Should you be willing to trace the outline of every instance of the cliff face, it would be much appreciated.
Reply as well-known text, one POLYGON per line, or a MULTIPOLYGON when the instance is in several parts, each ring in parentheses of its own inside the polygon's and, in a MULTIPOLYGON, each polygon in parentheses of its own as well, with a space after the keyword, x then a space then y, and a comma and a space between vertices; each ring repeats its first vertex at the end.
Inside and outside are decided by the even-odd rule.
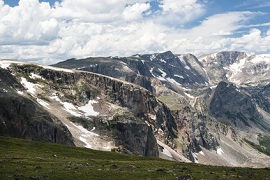
MULTIPOLYGON (((60 89, 61 88, 66 89, 67 93, 69 92, 68 86, 85 83, 90 89, 84 93, 89 94, 89 98, 92 99, 96 98, 97 96, 101 96, 106 101, 129 109, 133 113, 135 117, 139 117, 153 125, 155 129, 160 128, 164 131, 164 138, 167 138, 175 136, 176 125, 172 116, 169 109, 165 105, 159 101, 148 91, 140 87, 133 84, 129 84, 118 80, 92 73, 87 73, 83 72, 77 73, 67 73, 58 71, 54 71, 46 69, 41 69, 34 72, 39 74, 46 79, 52 82, 56 89, 60 89), (150 116, 155 117, 154 119, 149 118, 150 116)), ((75 101, 82 98, 79 94, 74 95, 75 101)))
POLYGON ((74 145, 73 140, 71 135, 65 126, 56 118, 44 110, 40 107, 34 102, 32 100, 19 95, 13 88, 23 89, 22 87, 11 74, 6 71, 7 70, 0 69, 0 79, 1 83, 0 88, 2 90, 0 93, 0 135, 27 139, 31 140, 44 141, 65 144, 74 145))
POLYGON ((260 107, 267 112, 270 113, 270 86, 269 84, 267 85, 262 85, 250 87, 245 87, 245 90, 250 93, 252 98, 258 105, 260 107))
POLYGON ((195 112, 191 107, 186 106, 181 110, 177 110, 173 111, 173 115, 175 118, 178 128, 179 133, 178 137, 182 140, 180 142, 185 144, 186 145, 182 150, 186 157, 189 157, 194 163, 195 161, 194 156, 191 154, 201 152, 203 147, 204 148, 208 150, 211 150, 216 151, 220 144, 218 142, 216 135, 210 132, 209 128, 207 126, 207 122, 211 121, 208 117, 200 113, 195 112))
POLYGON ((242 92, 236 87, 232 84, 224 82, 220 82, 215 91, 211 101, 210 104, 210 112, 218 119, 226 121, 231 123, 235 126, 242 129, 245 129, 249 127, 252 127, 251 123, 256 123, 254 124, 260 123, 261 119, 263 119, 262 117, 257 110, 256 106, 255 104, 247 94, 246 95, 242 89, 242 92))
POLYGON ((158 150, 155 137, 154 136, 151 126, 146 125, 144 122, 137 118, 132 117, 124 115, 123 116, 119 115, 121 116, 115 116, 113 121, 111 123, 111 128, 114 133, 116 133, 117 139, 117 146, 119 147, 123 147, 126 149, 120 149, 120 151, 125 152, 125 150, 130 151, 134 154, 138 155, 147 156, 158 156, 158 150))
MULTIPOLYGON (((57 96, 61 101, 70 103, 80 106, 84 105, 89 101, 94 99, 98 100, 98 108, 103 115, 107 120, 114 117, 119 114, 120 120, 111 126, 117 135, 115 142, 117 147, 121 145, 130 152, 136 154, 147 156, 157 156, 158 154, 157 143, 155 137, 164 142, 172 142, 172 140, 177 134, 177 130, 175 122, 168 107, 159 101, 147 90, 139 86, 108 77, 92 73, 80 72, 69 72, 59 71, 31 65, 15 66, 16 72, 22 76, 29 76, 33 74, 41 77, 39 84, 42 84, 42 88, 39 93, 43 96, 47 96, 48 99, 51 94, 57 94, 57 96), (129 115, 126 119, 120 116, 124 112, 128 112, 132 114, 131 116, 134 121, 130 120, 129 115), (108 109, 114 109, 116 106, 116 110, 111 111, 101 110, 108 106, 108 109), (41 91, 46 90, 46 94, 41 91), (137 118, 141 121, 136 121, 137 118)), ((109 121, 111 125, 114 121, 109 121)))

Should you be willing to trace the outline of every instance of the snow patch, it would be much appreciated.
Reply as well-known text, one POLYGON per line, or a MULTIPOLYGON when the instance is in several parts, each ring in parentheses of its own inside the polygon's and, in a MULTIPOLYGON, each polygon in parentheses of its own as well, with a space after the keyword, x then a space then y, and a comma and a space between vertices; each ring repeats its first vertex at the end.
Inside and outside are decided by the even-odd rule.
POLYGON ((64 107, 66 111, 75 116, 79 117, 82 115, 76 112, 77 108, 71 103, 65 102, 61 102, 59 103, 63 104, 64 107))
POLYGON ((11 63, 6 61, 2 61, 1 59, 0 63, 0 67, 4 69, 7 69, 10 65, 11 63))
POLYGON ((202 155, 205 156, 204 152, 202 151, 201 151, 198 153, 202 155))
POLYGON ((221 155, 225 152, 220 148, 218 148, 217 150, 217 154, 221 155))
POLYGON ((3 92, 7 93, 8 91, 6 89, 2 89, 3 91, 3 92))
POLYGON ((61 102, 61 101, 57 95, 55 93, 54 95, 50 97, 50 98, 55 100, 59 102, 61 102))
POLYGON ((160 59, 161 62, 165 63, 167 62, 163 59, 160 59))
POLYGON ((76 112, 77 108, 71 103, 66 102, 62 102, 57 95, 54 95, 51 97, 50 98, 55 100, 59 102, 64 106, 65 110, 66 111, 75 116, 79 117, 82 115, 76 112))
POLYGON ((162 73, 161 76, 157 77, 158 79, 162 81, 166 81, 165 76, 167 75, 166 72, 165 72, 162 70, 158 68, 158 70, 162 73))
POLYGON ((265 54, 261 54, 263 55, 259 55, 253 56, 255 57, 251 59, 251 62, 254 64, 258 64, 262 62, 268 62, 270 60, 270 56, 265 54))
POLYGON ((23 95, 23 92, 18 90, 17 93, 21 95, 23 95))
POLYGON ((174 76, 179 78, 184 79, 184 77, 180 75, 176 75, 176 73, 174 76))
POLYGON ((242 72, 242 70, 245 64, 246 60, 246 58, 239 60, 239 62, 238 63, 234 63, 229 66, 229 68, 232 72, 233 74, 237 74, 238 72, 242 72))
POLYGON ((150 60, 152 61, 156 58, 156 54, 155 56, 154 54, 150 56, 150 60))
MULTIPOLYGON (((99 112, 94 111, 93 104, 98 103, 98 101, 94 100, 89 100, 89 101, 86 105, 79 107, 74 106, 72 103, 64 102, 61 101, 58 96, 54 95, 51 97, 50 98, 55 100, 61 103, 64 107, 66 111, 75 116, 79 117, 84 115, 85 116, 95 116, 99 115, 99 112), (79 112, 77 111, 81 111, 81 113, 79 112)), ((101 98, 96 98, 99 99, 101 98)))
POLYGON ((239 75, 237 74, 242 73, 242 69, 243 69, 246 62, 246 58, 239 60, 239 62, 231 64, 229 67, 229 71, 230 70, 232 74, 231 77, 228 78, 230 81, 235 83, 238 84, 241 82, 238 78, 237 80, 238 76, 239 75))
POLYGON ((182 64, 186 65, 186 61, 183 59, 183 55, 178 56, 179 59, 182 64))
POLYGON ((188 70, 190 70, 190 67, 186 65, 183 67, 188 70))
POLYGON ((35 94, 36 90, 36 86, 37 88, 38 86, 41 87, 41 85, 37 85, 33 83, 27 81, 25 77, 24 79, 22 76, 21 81, 21 83, 27 90, 30 94, 35 94))
POLYGON ((158 70, 163 74, 161 74, 164 79, 167 74, 165 73, 167 72, 165 72, 162 70, 158 68, 158 70))
POLYGON ((141 60, 142 63, 145 64, 145 60, 141 60))
POLYGON ((163 147, 162 151, 162 155, 163 154, 171 158, 173 158, 172 154, 169 152, 169 150, 163 147))
POLYGON ((12 64, 26 64, 26 63, 18 61, 12 60, 8 60, 0 59, 0 67, 4 69, 6 69, 12 64))
POLYGON ((153 73, 154 68, 151 68, 150 70, 150 74, 151 73, 153 77, 156 77, 153 73))
POLYGON ((215 59, 217 57, 217 53, 214 53, 213 55, 212 53, 210 57, 213 59, 215 59))
POLYGON ((95 116, 99 115, 99 112, 94 111, 93 104, 98 103, 98 101, 92 100, 91 100, 84 106, 78 107, 79 110, 83 111, 85 116, 95 116))
POLYGON ((213 89, 217 87, 217 85, 213 85, 215 86, 211 86, 210 89, 213 89))
POLYGON ((32 73, 31 73, 29 77, 32 79, 41 79, 46 80, 44 78, 36 74, 32 73))
POLYGON ((200 163, 198 161, 198 159, 195 153, 191 153, 194 159, 195 164, 196 163, 200 163))

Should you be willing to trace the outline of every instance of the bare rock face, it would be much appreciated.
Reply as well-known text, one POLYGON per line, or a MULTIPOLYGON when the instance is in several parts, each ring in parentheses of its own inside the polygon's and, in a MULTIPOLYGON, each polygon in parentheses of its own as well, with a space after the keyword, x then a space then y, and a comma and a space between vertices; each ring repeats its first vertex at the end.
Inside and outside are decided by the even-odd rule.
POLYGON ((227 66, 232 64, 238 61, 239 60, 244 58, 247 57, 247 54, 243 52, 233 51, 223 51, 225 52, 220 52, 216 54, 216 61, 221 63, 223 66, 227 66))
MULTIPOLYGON (((157 157, 158 155, 158 150, 155 138, 151 127, 146 124, 139 119, 126 116, 116 116, 118 117, 114 117, 114 119, 112 123, 111 122, 111 127, 116 134, 118 139, 117 141, 117 145, 121 147, 125 147, 126 150, 130 151, 134 154, 144 156, 152 156, 157 157)), ((123 151, 125 150, 120 150, 123 151)))
POLYGON ((85 128, 89 130, 95 129, 95 132, 99 134, 100 136, 109 138, 115 142, 115 148, 111 151, 116 151, 128 154, 143 156, 157 157, 159 154, 157 146, 157 142, 153 133, 151 126, 149 126, 141 119, 132 115, 132 113, 123 113, 121 114, 117 114, 112 117, 106 117, 102 116, 83 119, 84 121, 83 123, 85 128))
POLYGON ((235 86, 233 84, 224 82, 220 82, 215 91, 211 101, 210 104, 210 110, 211 112, 217 119, 226 121, 241 129, 245 129, 249 127, 253 127, 250 125, 253 123, 257 124, 261 122, 262 117, 259 113, 256 108, 256 106, 249 96, 242 91, 242 92, 235 86))
MULTIPOLYGON (((18 66, 17 70, 23 74, 35 73, 46 79, 46 83, 50 85, 50 88, 61 92, 65 96, 58 97, 67 102, 75 104, 85 104, 91 99, 101 98, 100 101, 112 104, 131 113, 131 116, 123 116, 122 112, 117 113, 119 114, 117 123, 110 121, 111 127, 117 135, 117 145, 123 145, 129 152, 145 156, 158 156, 157 142, 154 135, 162 141, 172 141, 175 136, 176 138, 177 130, 175 122, 169 108, 159 101, 147 90, 139 86, 97 74, 84 72, 72 72, 74 73, 53 70, 40 67, 31 68, 31 66, 24 65, 26 66, 18 66)), ((116 113, 112 115, 115 117, 116 113)))
POLYGON ((19 95, 12 88, 12 86, 18 88, 23 88, 6 70, 0 69, 0 80, 1 82, 0 89, 5 90, 0 92, 0 135, 27 139, 30 140, 44 141, 49 142, 73 145, 73 140, 71 135, 67 129, 58 119, 51 115, 36 104, 36 103, 29 99, 19 95))
POLYGON ((206 116, 200 113, 193 111, 190 107, 186 107, 181 110, 175 111, 173 111, 173 114, 176 120, 178 126, 179 134, 184 142, 185 142, 187 147, 183 148, 183 152, 185 155, 187 157, 194 162, 195 162, 194 155, 193 157, 192 153, 199 153, 202 149, 203 148, 210 150, 217 150, 217 149, 219 145, 217 138, 214 134, 211 133, 206 124, 207 121, 211 121, 206 116))
POLYGON ((243 52, 231 51, 223 51, 225 52, 221 52, 207 56, 200 58, 200 60, 207 73, 210 83, 210 84, 214 85, 219 83, 220 81, 224 81, 228 80, 228 79, 227 75, 229 66, 235 63, 239 63, 239 59, 240 60, 247 57, 247 54, 243 52))
POLYGON ((163 84, 170 88, 174 90, 170 83, 175 82, 181 84, 186 87, 202 87, 206 86, 207 82, 206 74, 203 69, 201 64, 196 57, 190 54, 184 55, 174 55, 172 52, 168 51, 163 53, 148 54, 142 55, 134 55, 134 56, 119 58, 121 57, 110 57, 112 58, 103 57, 82 59, 76 60, 77 59, 72 59, 53 65, 53 66, 71 69, 77 69, 101 74, 131 82, 141 86, 145 88, 151 92, 153 92, 153 88, 151 85, 151 78, 157 78, 161 80, 163 84))
POLYGON ((250 93, 252 98, 258 105, 261 108, 267 112, 270 113, 270 86, 269 84, 267 85, 261 85, 257 86, 245 87, 245 90, 250 93))

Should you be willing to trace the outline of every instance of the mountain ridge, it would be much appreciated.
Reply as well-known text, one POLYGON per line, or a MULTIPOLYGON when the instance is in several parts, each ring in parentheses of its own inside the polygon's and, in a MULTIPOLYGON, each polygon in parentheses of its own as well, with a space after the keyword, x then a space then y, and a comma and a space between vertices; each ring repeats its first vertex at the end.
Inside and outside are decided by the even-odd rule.
MULTIPOLYGON (((75 145, 102 150, 111 150, 146 156, 158 156, 168 159, 173 159, 187 162, 186 158, 193 162, 207 164, 233 166, 268 167, 269 163, 264 160, 270 158, 259 153, 244 141, 244 137, 259 145, 258 136, 269 137, 269 124, 268 99, 263 96, 268 94, 267 77, 259 73, 259 81, 264 80, 263 83, 256 83, 253 77, 253 85, 240 83, 230 85, 230 80, 234 79, 233 83, 237 82, 231 68, 235 63, 239 65, 243 61, 240 57, 246 58, 245 53, 235 52, 221 52, 219 56, 209 55, 208 59, 218 58, 211 63, 204 62, 205 57, 199 59, 190 54, 184 55, 175 55, 169 52, 144 55, 136 55, 128 57, 92 57, 80 60, 70 59, 53 66, 68 68, 72 70, 29 64, 22 64, 8 65, 8 61, 1 61, 0 65, 13 75, 25 89, 30 85, 36 92, 25 90, 27 97, 34 98, 36 102, 63 122, 72 134, 75 145), (235 101, 235 97, 240 99, 245 96, 244 102, 250 102, 240 108, 242 101, 235 101), (215 78, 215 72, 210 70, 214 68, 217 72, 222 63, 222 68, 216 73, 221 75, 215 78), (260 117, 258 121, 253 121, 252 117, 260 117), (44 102, 44 98, 50 100, 44 102), (232 87, 226 90, 227 86, 232 87), (86 110, 90 116, 86 115, 86 110)), ((265 63, 265 59, 258 61, 253 55, 245 66, 238 66, 246 71, 256 67, 252 64, 251 68, 246 65, 256 62, 265 63)))

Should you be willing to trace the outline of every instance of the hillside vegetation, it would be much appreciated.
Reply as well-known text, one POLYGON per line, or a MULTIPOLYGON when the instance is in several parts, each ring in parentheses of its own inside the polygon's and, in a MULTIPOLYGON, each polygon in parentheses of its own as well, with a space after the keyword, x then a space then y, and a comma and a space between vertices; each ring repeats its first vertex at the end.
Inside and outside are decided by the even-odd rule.
POLYGON ((168 161, 155 158, 148 158, 125 155, 113 152, 105 152, 63 145, 46 143, 29 141, 18 139, 4 137, 0 137, 0 179, 266 179, 270 177, 270 168, 260 169, 225 167, 218 167, 201 165, 189 163, 181 163, 173 161, 168 161))

